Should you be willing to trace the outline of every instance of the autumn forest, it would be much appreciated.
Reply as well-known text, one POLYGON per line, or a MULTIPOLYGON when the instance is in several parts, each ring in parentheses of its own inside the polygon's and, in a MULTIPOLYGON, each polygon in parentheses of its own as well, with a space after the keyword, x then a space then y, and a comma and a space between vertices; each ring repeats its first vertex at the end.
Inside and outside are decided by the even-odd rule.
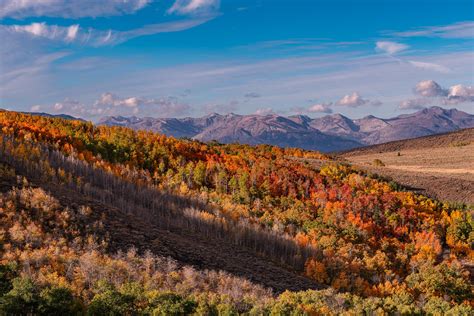
POLYGON ((84 314, 93 315, 361 315, 473 315, 474 297, 471 271, 474 254, 474 212, 470 206, 438 201, 415 193, 394 182, 350 165, 334 157, 316 152, 265 145, 254 146, 178 139, 147 131, 135 131, 127 128, 98 126, 88 122, 0 111, 0 314, 11 315, 27 314, 50 315, 84 314))

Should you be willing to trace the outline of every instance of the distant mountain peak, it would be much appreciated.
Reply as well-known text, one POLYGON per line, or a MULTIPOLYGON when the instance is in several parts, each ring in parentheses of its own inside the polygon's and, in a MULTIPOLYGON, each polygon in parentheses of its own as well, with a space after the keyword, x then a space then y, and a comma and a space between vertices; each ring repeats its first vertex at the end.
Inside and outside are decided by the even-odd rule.
POLYGON ((243 115, 232 113, 224 114, 212 113, 199 118, 144 118, 116 116, 104 117, 98 124, 126 126, 136 129, 144 129, 151 130, 172 136, 193 138, 203 141, 215 140, 224 143, 240 142, 250 144, 259 144, 264 143, 287 147, 300 147, 306 149, 329 151, 343 150, 362 146, 403 139, 442 133, 464 128, 474 127, 474 115, 463 112, 456 109, 446 109, 439 107, 431 107, 409 114, 404 114, 393 118, 385 119, 370 115, 364 117, 360 119, 351 119, 341 114, 332 114, 317 118, 311 118, 305 115, 293 115, 288 117, 276 114, 262 115, 255 114, 243 115))
POLYGON ((330 117, 343 119, 347 119, 351 120, 350 119, 342 114, 338 113, 334 113, 334 114, 327 115, 327 117, 330 117))
POLYGON ((215 112, 211 113, 210 113, 202 117, 204 118, 208 118, 221 117, 222 115, 218 113, 215 112))
POLYGON ((379 119, 373 115, 368 115, 362 118, 363 119, 379 119))

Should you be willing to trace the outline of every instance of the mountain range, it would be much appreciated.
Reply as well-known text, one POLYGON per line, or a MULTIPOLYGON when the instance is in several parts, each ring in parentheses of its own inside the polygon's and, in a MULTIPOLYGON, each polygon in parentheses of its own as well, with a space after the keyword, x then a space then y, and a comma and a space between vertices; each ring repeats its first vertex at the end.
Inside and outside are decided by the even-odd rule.
POLYGON ((305 115, 283 116, 275 114, 264 115, 212 114, 197 118, 166 118, 109 116, 101 119, 98 124, 113 126, 123 126, 138 129, 150 130, 179 138, 190 138, 202 141, 209 141, 214 140, 222 143, 269 144, 284 147, 298 147, 311 150, 319 150, 324 152, 345 150, 363 146, 447 132, 465 128, 474 127, 474 115, 455 109, 446 109, 435 106, 409 114, 405 114, 392 118, 385 119, 370 115, 360 119, 352 119, 340 114, 333 114, 318 118, 311 118, 305 115))

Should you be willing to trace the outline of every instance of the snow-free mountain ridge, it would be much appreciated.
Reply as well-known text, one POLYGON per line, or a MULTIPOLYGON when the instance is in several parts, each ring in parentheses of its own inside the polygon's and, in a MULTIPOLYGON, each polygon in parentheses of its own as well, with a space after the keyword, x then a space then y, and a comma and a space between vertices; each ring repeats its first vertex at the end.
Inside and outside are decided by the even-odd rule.
POLYGON ((465 128, 474 127, 474 115, 455 109, 446 109, 439 107, 430 107, 411 114, 404 114, 393 118, 385 119, 370 115, 360 119, 352 119, 340 114, 333 114, 318 118, 311 118, 305 115, 283 116, 274 114, 264 115, 246 115, 230 114, 222 115, 214 113, 198 118, 166 118, 109 116, 101 119, 99 124, 114 126, 124 126, 136 129, 143 129, 158 132, 170 136, 191 138, 202 141, 209 141, 214 140, 224 143, 269 144, 285 147, 299 147, 310 150, 333 151, 345 150, 357 147, 447 132, 465 128))

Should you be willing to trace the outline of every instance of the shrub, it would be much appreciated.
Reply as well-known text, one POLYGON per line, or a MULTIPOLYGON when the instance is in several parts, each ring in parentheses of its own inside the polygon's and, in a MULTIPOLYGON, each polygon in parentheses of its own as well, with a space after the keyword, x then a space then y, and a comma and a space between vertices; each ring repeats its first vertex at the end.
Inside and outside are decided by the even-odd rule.
POLYGON ((375 166, 378 166, 382 167, 386 165, 379 159, 374 159, 372 164, 375 166))
POLYGON ((38 289, 32 280, 28 278, 19 277, 12 280, 12 289, 5 295, 1 298, 0 305, 0 314, 5 315, 14 315, 33 314, 37 309, 39 304, 39 300, 38 289))
POLYGON ((98 292, 93 298, 89 306, 88 311, 88 315, 117 315, 134 314, 138 311, 135 305, 135 296, 128 294, 123 294, 116 290, 114 286, 104 281, 99 281, 97 286, 98 292))
POLYGON ((12 288, 12 280, 16 275, 16 265, 12 263, 13 264, 0 265, 0 297, 4 295, 9 292, 12 288))
POLYGON ((184 298, 176 293, 170 292, 163 292, 161 293, 157 293, 149 298, 149 308, 152 309, 152 314, 155 315, 187 315, 193 313, 196 308, 197 304, 192 300, 184 298))
POLYGON ((468 141, 456 141, 449 144, 453 147, 461 147, 465 146, 470 145, 470 142, 468 141))
POLYGON ((77 302, 72 293, 70 289, 63 287, 50 287, 42 290, 40 294, 40 302, 38 310, 41 314, 50 315, 70 315, 79 313, 81 310, 81 305, 77 302))

